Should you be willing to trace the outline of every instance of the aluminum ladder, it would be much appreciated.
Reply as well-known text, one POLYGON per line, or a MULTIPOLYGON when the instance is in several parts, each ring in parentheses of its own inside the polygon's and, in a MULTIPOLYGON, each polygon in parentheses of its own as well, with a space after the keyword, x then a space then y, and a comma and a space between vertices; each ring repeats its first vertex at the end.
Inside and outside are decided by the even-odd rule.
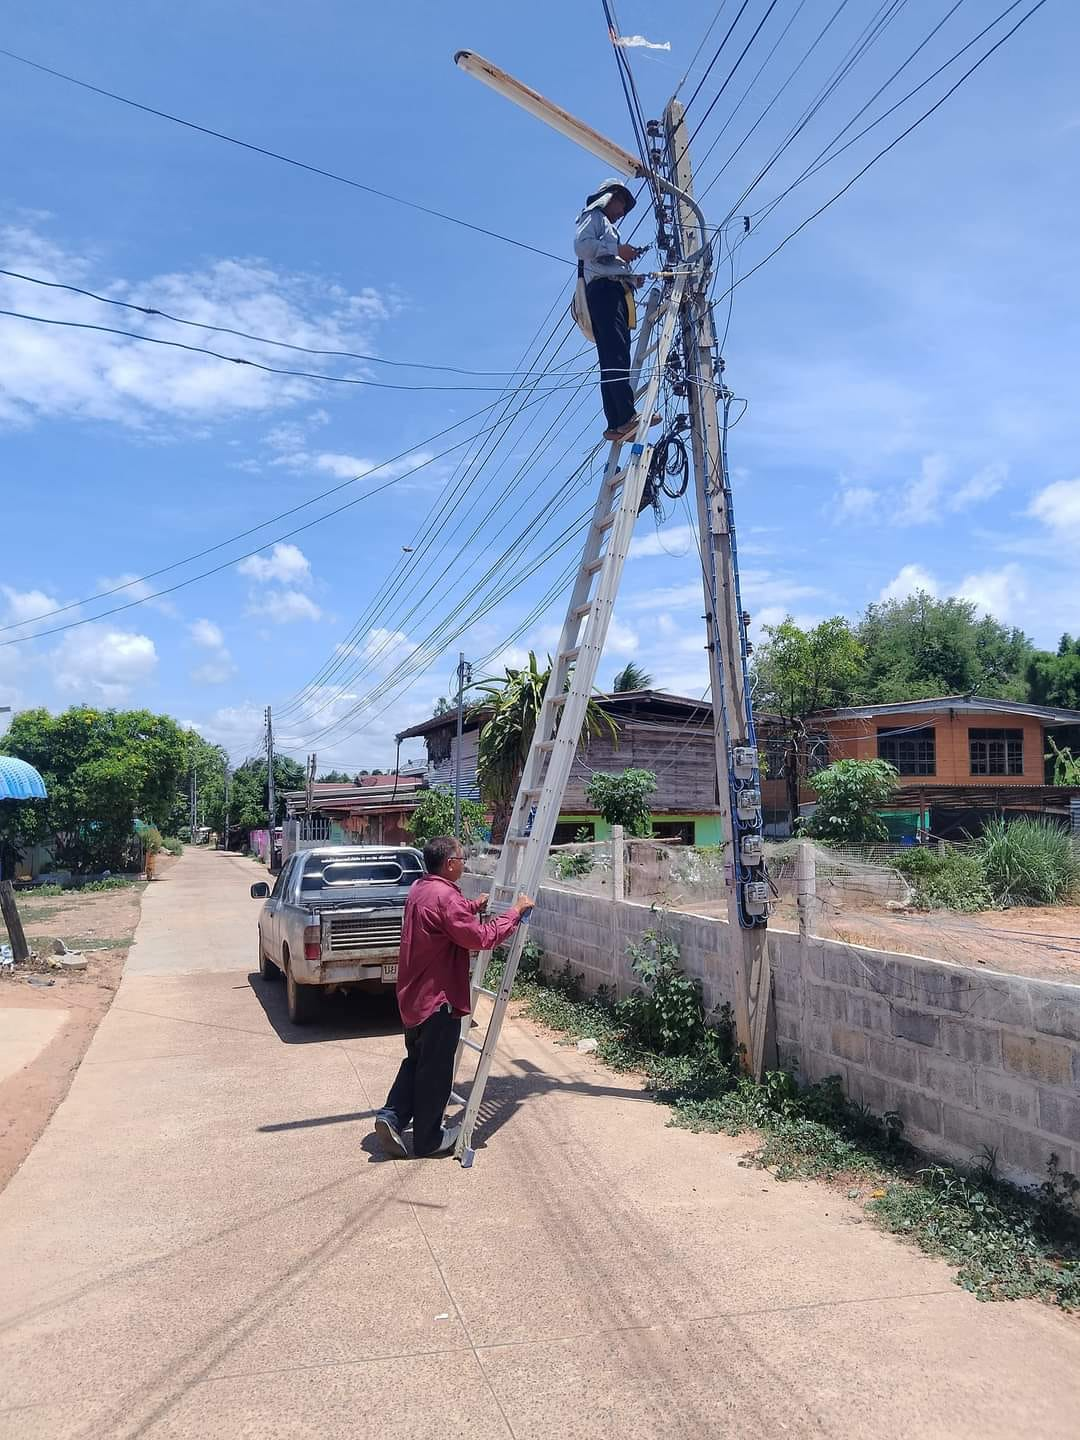
MULTIPOLYGON (((626 466, 618 466, 623 442, 613 441, 542 705, 493 880, 490 913, 504 913, 520 891, 536 896, 577 749, 654 449, 646 440, 666 362, 675 337, 688 272, 681 272, 651 297, 644 315, 631 373, 641 419, 626 466), (637 389, 645 360, 653 360, 646 386, 637 389)), ((482 1039, 472 1038, 473 1017, 464 1017, 455 1065, 456 1075, 466 1048, 480 1055, 467 1098, 452 1090, 451 1100, 466 1106, 454 1154, 466 1168, 475 1160, 472 1140, 528 928, 527 918, 514 931, 498 991, 483 987, 491 951, 478 952, 471 971, 473 1011, 481 994, 494 1003, 482 1039)))

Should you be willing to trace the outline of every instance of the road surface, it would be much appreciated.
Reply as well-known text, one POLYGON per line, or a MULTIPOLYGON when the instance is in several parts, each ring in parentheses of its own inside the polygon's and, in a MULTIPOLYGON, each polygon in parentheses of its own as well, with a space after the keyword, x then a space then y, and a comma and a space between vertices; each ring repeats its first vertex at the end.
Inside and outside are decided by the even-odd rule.
POLYGON ((255 977, 255 866, 238 858, 192 850, 148 895, 121 989, 52 1123, 0 1199, 0 1436, 5 1440, 133 1440, 409 1437, 534 1440, 832 1436, 853 1439, 1076 1437, 1080 1402, 1080 1325, 1039 1304, 980 1305, 953 1284, 951 1271, 861 1222, 857 1208, 820 1185, 784 1184, 738 1163, 746 1143, 666 1128, 666 1112, 625 1081, 520 1023, 508 1025, 484 1148, 468 1173, 452 1161, 386 1162, 369 1145, 371 1112, 384 1096, 402 1050, 398 1031, 357 1004, 331 1006, 324 1022, 305 1032, 288 1027, 281 994, 255 977))

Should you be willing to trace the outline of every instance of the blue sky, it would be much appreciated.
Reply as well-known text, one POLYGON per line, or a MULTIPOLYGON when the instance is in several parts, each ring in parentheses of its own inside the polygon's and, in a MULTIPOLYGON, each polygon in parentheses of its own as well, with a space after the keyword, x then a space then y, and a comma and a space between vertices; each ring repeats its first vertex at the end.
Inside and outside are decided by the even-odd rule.
MULTIPOLYGON (((387 383, 476 387, 395 391, 276 376, 114 336, 0 320, 0 618, 7 640, 76 621, 88 622, 0 650, 0 704, 142 704, 194 725, 240 758, 257 746, 263 707, 273 701, 283 746, 345 768, 390 764, 395 731, 420 719, 448 688, 459 648, 489 664, 553 642, 563 607, 540 603, 574 553, 564 548, 527 574, 588 503, 588 481, 567 482, 601 429, 596 393, 574 336, 482 471, 461 468, 485 440, 432 457, 490 424, 508 376, 565 303, 571 268, 167 123, 0 58, 0 116, 8 154, 0 200, 0 265, 195 319, 310 346, 493 373, 464 375, 343 359, 321 362, 328 372, 387 383), (217 566, 219 572, 106 618, 99 613, 217 566), (88 605, 85 598, 161 569, 158 578, 88 605), (356 485, 350 478, 403 452, 407 458, 356 485)), ((1080 534, 1075 177, 1080 124, 1074 69, 1080 14, 1051 0, 956 95, 735 293, 725 352, 729 384, 750 404, 731 437, 745 598, 756 629, 789 613, 806 622, 917 588, 963 594, 1046 645, 1080 626, 1074 559, 1080 534)), ((3 45, 104 87, 568 256, 574 213, 604 167, 453 68, 452 51, 471 46, 628 145, 630 131, 599 4, 406 6, 153 3, 107 7, 10 5, 3 45)), ((694 550, 684 514, 676 509, 660 534, 642 518, 600 679, 634 657, 666 688, 701 695, 706 683, 694 550)), ((693 144, 703 187, 762 112, 837 6, 830 0, 781 0, 693 144)), ((909 0, 739 210, 765 211, 951 7, 951 0, 909 0)), ((852 0, 707 195, 709 218, 721 220, 857 39, 872 10, 852 0)), ((629 51, 647 115, 659 114, 717 9, 715 2, 622 0, 621 29, 672 49, 629 51)), ((790 194, 734 250, 741 276, 967 68, 962 62, 790 194)), ((0 276, 0 308, 137 330, 275 364, 318 370, 313 358, 187 329, 0 276)), ((1001 6, 965 1, 845 140, 972 37, 1001 6)), ((753 0, 689 113, 700 116, 768 5, 753 0)), ((739 6, 729 0, 683 93, 688 95, 739 6)))

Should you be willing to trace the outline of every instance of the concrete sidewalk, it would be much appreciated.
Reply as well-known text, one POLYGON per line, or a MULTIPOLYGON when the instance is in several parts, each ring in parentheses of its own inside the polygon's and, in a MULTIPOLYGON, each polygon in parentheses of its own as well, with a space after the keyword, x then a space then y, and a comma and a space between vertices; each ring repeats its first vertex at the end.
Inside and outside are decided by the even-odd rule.
POLYGON ((246 894, 257 868, 238 859, 193 851, 146 895, 143 920, 120 992, 51 1126, 0 1199, 0 1437, 58 1440, 197 1436, 201 1440, 279 1437, 602 1437, 737 1436, 950 1437, 1075 1437, 1080 1406, 1080 1325, 1037 1304, 980 1305, 953 1284, 950 1270, 863 1224, 857 1208, 820 1185, 783 1184, 738 1164, 746 1143, 667 1129, 666 1112, 626 1082, 519 1023, 508 1026, 483 1148, 469 1173, 452 1161, 389 1162, 371 1153, 368 1128, 401 1056, 400 1033, 357 1003, 329 1005, 324 1023, 292 1032, 279 991, 254 978, 256 904, 246 894))

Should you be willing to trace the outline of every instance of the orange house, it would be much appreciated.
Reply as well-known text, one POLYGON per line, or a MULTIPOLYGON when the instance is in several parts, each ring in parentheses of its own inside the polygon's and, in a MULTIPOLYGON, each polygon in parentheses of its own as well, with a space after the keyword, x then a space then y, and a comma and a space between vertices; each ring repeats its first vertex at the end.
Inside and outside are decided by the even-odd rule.
POLYGON ((828 763, 844 758, 885 759, 898 770, 896 808, 884 814, 896 838, 921 830, 948 837, 978 830, 988 816, 996 814, 1044 814, 1080 829, 1080 789, 1051 785, 1048 735, 1056 735, 1058 744, 1080 755, 1080 712, 970 695, 945 697, 820 711, 805 718, 804 733, 798 738, 800 811, 815 802, 812 775, 828 763))

